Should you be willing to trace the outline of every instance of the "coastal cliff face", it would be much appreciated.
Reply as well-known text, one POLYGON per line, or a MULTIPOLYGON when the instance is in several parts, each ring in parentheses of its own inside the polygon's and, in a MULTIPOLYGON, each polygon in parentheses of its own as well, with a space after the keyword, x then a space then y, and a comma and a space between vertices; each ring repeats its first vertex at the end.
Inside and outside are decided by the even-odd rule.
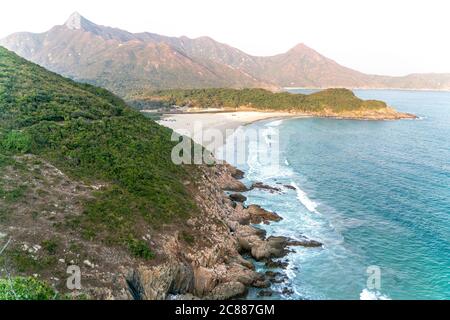
POLYGON ((245 186, 233 177, 240 173, 236 169, 228 165, 216 165, 212 167, 200 167, 199 186, 196 198, 202 213, 189 219, 187 223, 192 236, 192 245, 180 240, 180 235, 175 229, 173 234, 164 234, 156 241, 164 258, 164 262, 153 266, 140 266, 132 270, 126 277, 134 298, 139 299, 165 299, 169 298, 184 299, 228 299, 245 295, 248 287, 266 288, 270 286, 270 282, 265 275, 256 272, 252 263, 240 254, 247 253, 255 259, 270 263, 272 258, 281 257, 288 253, 288 245, 308 245, 305 243, 296 243, 284 237, 273 237, 266 239, 262 230, 249 224, 281 220, 278 215, 269 212, 257 206, 250 206, 246 208, 241 204, 231 200, 224 191, 246 190, 245 186))
POLYGON ((232 233, 229 226, 231 217, 234 212, 232 201, 228 199, 223 190, 224 187, 229 187, 231 181, 235 186, 239 186, 239 182, 233 180, 227 167, 218 165, 213 167, 205 167, 199 168, 198 177, 198 188, 195 192, 195 197, 200 209, 201 213, 190 218, 186 223, 190 231, 191 240, 187 242, 182 240, 183 237, 176 228, 172 233, 163 233, 157 241, 157 245, 164 256, 162 263, 154 266, 141 266, 133 270, 129 276, 129 282, 136 293, 136 298, 143 299, 164 299, 171 295, 185 295, 184 298, 227 299, 244 294, 247 287, 259 280, 261 276, 253 270, 252 264, 242 258, 239 253, 240 247, 236 237, 232 233))
POLYGON ((83 214, 82 203, 93 196, 98 185, 86 185, 72 179, 51 164, 35 156, 29 155, 15 158, 18 165, 5 167, 3 178, 23 181, 34 186, 22 195, 22 201, 9 208, 16 214, 2 217, 2 237, 11 239, 7 253, 2 258, 2 273, 32 275, 48 283, 59 291, 74 298, 82 296, 94 299, 226 299, 245 295, 249 287, 267 288, 271 285, 265 275, 256 272, 252 263, 241 256, 244 252, 255 259, 271 263, 272 259, 288 254, 288 245, 309 245, 305 243, 295 243, 283 237, 273 237, 265 239, 264 232, 250 224, 281 220, 278 215, 253 205, 247 207, 230 199, 224 190, 237 191, 247 190, 245 186, 232 176, 239 176, 240 172, 228 165, 202 166, 195 168, 197 182, 190 189, 201 210, 184 222, 166 225, 144 237, 154 249, 155 259, 147 261, 132 257, 125 249, 87 240, 75 232, 70 232, 60 227, 68 216, 79 216, 83 214), (67 266, 76 265, 81 269, 81 290, 70 291, 66 288, 67 266), (45 185, 47 192, 44 198, 42 189, 45 185))

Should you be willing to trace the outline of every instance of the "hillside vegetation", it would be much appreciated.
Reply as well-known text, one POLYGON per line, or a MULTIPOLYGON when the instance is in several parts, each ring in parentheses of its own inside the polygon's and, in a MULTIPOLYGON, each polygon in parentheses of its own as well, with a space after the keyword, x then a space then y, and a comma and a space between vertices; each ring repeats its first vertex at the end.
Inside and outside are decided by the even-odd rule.
MULTIPOLYGON (((122 100, 103 89, 71 81, 35 65, 0 47, 0 165, 3 174, 8 165, 21 169, 18 159, 26 154, 31 154, 52 164, 73 179, 89 186, 96 186, 92 196, 83 205, 83 214, 69 217, 57 227, 76 230, 87 240, 97 240, 109 245, 122 246, 138 257, 149 259, 153 257, 152 249, 141 239, 148 230, 187 216, 196 210, 196 206, 183 182, 190 178, 185 167, 173 164, 170 157, 172 147, 175 143, 170 140, 171 131, 146 118, 126 105, 122 100)), ((26 182, 13 188, 0 174, 0 225, 2 214, 14 214, 11 207, 29 187, 26 182)))
POLYGON ((275 93, 262 89, 244 89, 240 90, 232 89, 197 89, 195 90, 171 90, 155 91, 149 94, 148 98, 135 101, 134 104, 139 107, 147 106, 156 107, 167 107, 172 105, 185 106, 200 108, 214 107, 235 109, 240 108, 250 108, 254 109, 301 112, 320 112, 327 109, 337 113, 345 111, 362 110, 375 110, 382 109, 387 107, 385 103, 381 101, 371 100, 363 100, 356 97, 352 91, 345 89, 329 89, 308 95, 298 94, 293 94, 286 92, 275 93))

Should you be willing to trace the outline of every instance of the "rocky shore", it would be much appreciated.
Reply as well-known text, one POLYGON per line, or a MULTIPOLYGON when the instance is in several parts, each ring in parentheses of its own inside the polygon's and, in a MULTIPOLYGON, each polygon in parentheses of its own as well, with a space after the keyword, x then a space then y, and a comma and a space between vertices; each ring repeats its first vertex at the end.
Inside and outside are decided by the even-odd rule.
MULTIPOLYGON (((262 288, 258 295, 265 296, 271 295, 270 285, 279 282, 281 274, 274 271, 259 274, 251 262, 243 258, 244 254, 256 260, 265 262, 268 269, 282 267, 284 263, 274 260, 288 254, 291 246, 321 247, 321 243, 305 238, 299 242, 285 237, 266 237, 265 232, 253 224, 275 223, 283 218, 277 214, 266 210, 256 205, 244 205, 245 197, 240 198, 236 192, 244 192, 248 188, 235 178, 243 178, 243 173, 229 165, 218 165, 211 167, 201 167, 200 183, 201 187, 197 195, 197 201, 203 213, 186 221, 188 226, 197 236, 194 246, 187 246, 181 241, 176 233, 166 236, 158 241, 161 245, 160 251, 165 253, 164 263, 152 266, 141 266, 132 271, 126 278, 134 299, 228 299, 245 296, 249 287, 262 288), (230 197, 226 192, 233 192, 230 197)), ((284 294, 289 293, 290 288, 283 288, 284 294)))
MULTIPOLYGON (((96 299, 228 299, 245 297, 250 287, 257 288, 259 296, 268 296, 272 294, 271 285, 285 282, 285 276, 278 272, 280 268, 286 267, 286 263, 278 259, 288 254, 293 246, 320 247, 320 243, 298 235, 295 240, 279 236, 268 237, 258 224, 276 223, 283 219, 282 213, 271 212, 257 205, 246 203, 247 199, 242 193, 255 187, 268 192, 283 192, 288 186, 269 186, 256 182, 248 188, 239 179, 243 178, 244 173, 227 164, 196 166, 192 168, 192 179, 185 181, 198 206, 197 213, 187 218, 152 229, 148 229, 142 241, 148 245, 154 253, 154 258, 147 260, 134 257, 124 248, 90 240, 78 233, 64 228, 68 217, 76 218, 83 214, 83 204, 101 185, 86 185, 73 180, 51 164, 44 162, 39 166, 42 181, 35 177, 36 164, 38 160, 34 155, 17 158, 21 165, 21 171, 12 167, 5 168, 5 177, 22 181, 47 188, 50 196, 43 198, 33 189, 23 195, 24 199, 14 210, 15 214, 2 224, 0 230, 0 244, 10 243, 1 258, 0 274, 14 274, 35 277, 44 281, 62 293, 76 298, 80 296, 96 299), (81 290, 68 290, 66 284, 68 267, 73 265, 81 267, 81 290), (265 264, 265 272, 257 272, 253 263, 255 260, 265 264), (39 216, 33 215, 34 210, 44 205, 46 209, 39 216)), ((282 293, 288 295, 291 289, 285 286, 282 293)))

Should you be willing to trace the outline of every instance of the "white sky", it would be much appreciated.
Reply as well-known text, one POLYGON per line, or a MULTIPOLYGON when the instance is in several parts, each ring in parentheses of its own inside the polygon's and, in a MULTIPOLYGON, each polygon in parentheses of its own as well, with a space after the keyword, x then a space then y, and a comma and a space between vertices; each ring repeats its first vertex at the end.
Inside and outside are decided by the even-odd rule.
POLYGON ((196 37, 206 35, 255 55, 271 55, 284 52, 298 43, 302 42, 328 57, 346 66, 368 73, 399 75, 417 72, 450 72, 450 1, 445 0, 307 0, 104 0, 3 0, 0 4, 0 39, 16 31, 44 32, 54 25, 63 23, 73 11, 77 11, 94 23, 116 27, 133 32, 147 31, 167 35, 196 37))

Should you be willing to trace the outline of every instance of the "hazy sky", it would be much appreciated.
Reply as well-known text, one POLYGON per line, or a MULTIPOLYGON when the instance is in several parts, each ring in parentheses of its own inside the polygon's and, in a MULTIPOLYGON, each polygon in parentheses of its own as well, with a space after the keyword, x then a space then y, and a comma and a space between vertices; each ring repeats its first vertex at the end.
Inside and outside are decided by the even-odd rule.
POLYGON ((167 35, 196 37, 206 35, 255 55, 271 55, 283 52, 301 42, 344 65, 368 73, 399 75, 417 72, 450 72, 450 0, 373 0, 311 0, 307 1, 295 0, 73 0, 5 0, 0 4, 0 37, 19 31, 43 32, 55 25, 63 23, 74 10, 96 23, 120 28, 134 32, 147 31, 167 35))

